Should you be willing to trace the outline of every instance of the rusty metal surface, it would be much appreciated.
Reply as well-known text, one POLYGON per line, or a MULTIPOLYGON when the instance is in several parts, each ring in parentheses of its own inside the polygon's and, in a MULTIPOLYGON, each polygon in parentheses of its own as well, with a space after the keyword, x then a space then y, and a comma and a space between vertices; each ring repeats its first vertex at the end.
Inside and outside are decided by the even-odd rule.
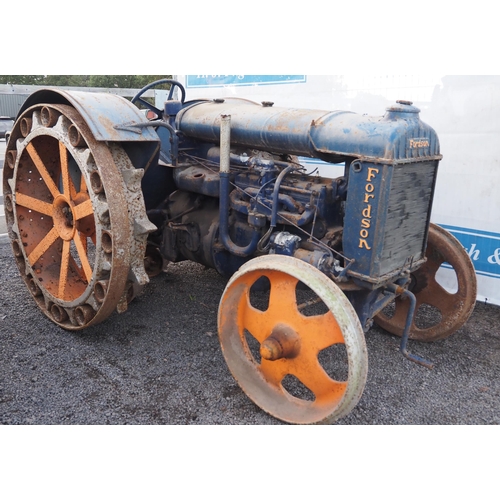
POLYGON ((419 119, 419 109, 409 104, 400 103, 388 109, 383 117, 368 116, 346 111, 335 111, 287 108, 261 105, 244 99, 229 98, 206 102, 200 102, 184 109, 176 117, 176 127, 189 136, 216 143, 220 140, 221 115, 231 115, 231 145, 248 146, 273 152, 321 158, 328 157, 330 162, 341 161, 347 157, 355 157, 385 163, 420 161, 424 159, 441 159, 439 152, 439 142, 434 130, 419 119), (409 141, 417 137, 423 140, 413 142, 409 147, 409 141))
MULTIPOLYGON (((429 234, 426 256, 427 260, 425 264, 412 274, 412 281, 410 288, 417 300, 416 309, 417 313, 410 330, 409 338, 422 341, 434 341, 448 337, 465 324, 475 306, 477 289, 475 272, 469 257, 460 243, 448 232, 435 224, 431 224, 429 234), (455 293, 448 293, 436 280, 436 274, 441 265, 448 263, 456 273, 458 288, 455 293), (420 306, 424 311, 428 305, 432 309, 428 326, 424 323, 419 324, 417 320, 420 306)), ((409 309, 409 301, 404 297, 398 297, 395 301, 395 311, 383 311, 373 319, 377 324, 389 332, 401 336, 404 329, 407 313, 409 309)))
POLYGON ((22 276, 38 305, 49 318, 64 328, 74 330, 84 328, 104 320, 116 309, 125 310, 128 302, 134 294, 134 285, 142 286, 148 279, 144 269, 144 257, 147 233, 155 228, 146 218, 140 183, 142 170, 135 170, 121 147, 116 144, 109 146, 96 140, 85 121, 75 109, 65 105, 54 104, 35 106, 26 110, 17 122, 7 147, 7 166, 4 170, 4 193, 8 203, 6 214, 8 230, 17 264, 22 276))
POLYGON ((111 94, 74 91, 69 92, 61 89, 42 89, 31 94, 22 107, 21 112, 36 104, 43 102, 48 103, 67 103, 76 109, 85 121, 94 137, 98 141, 159 141, 156 133, 150 128, 137 129, 137 131, 126 130, 117 128, 116 125, 131 125, 135 123, 144 123, 148 121, 140 110, 123 97, 111 94))

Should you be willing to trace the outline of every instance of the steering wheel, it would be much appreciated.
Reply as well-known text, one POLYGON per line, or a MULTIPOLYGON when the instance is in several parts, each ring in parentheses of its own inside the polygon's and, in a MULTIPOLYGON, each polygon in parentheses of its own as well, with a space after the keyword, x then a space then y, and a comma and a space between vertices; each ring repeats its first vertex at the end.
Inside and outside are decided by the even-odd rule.
POLYGON ((185 90, 184 86, 177 81, 170 79, 162 79, 151 83, 143 88, 132 98, 131 102, 134 104, 137 102, 139 102, 148 109, 154 112, 160 119, 163 115, 163 111, 157 108, 151 104, 141 97, 145 92, 159 85, 168 83, 171 84, 167 100, 172 100, 174 88, 178 87, 181 93, 181 103, 184 103, 185 99, 185 90))

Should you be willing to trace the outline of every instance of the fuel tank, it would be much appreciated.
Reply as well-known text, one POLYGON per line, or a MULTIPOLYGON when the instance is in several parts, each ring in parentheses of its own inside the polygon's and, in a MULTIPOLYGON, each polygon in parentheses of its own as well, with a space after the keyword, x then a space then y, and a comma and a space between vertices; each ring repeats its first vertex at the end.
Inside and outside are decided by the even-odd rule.
POLYGON ((378 117, 367 116, 347 111, 328 111, 275 107, 270 103, 260 104, 242 99, 230 98, 190 103, 176 116, 176 128, 187 136, 212 143, 219 143, 221 115, 231 115, 231 144, 259 149, 271 152, 318 158, 331 162, 343 161, 347 158, 355 158, 373 162, 394 163, 426 159, 439 159, 439 142, 435 131, 420 120, 419 109, 407 101, 399 101, 387 109, 385 115, 378 117))

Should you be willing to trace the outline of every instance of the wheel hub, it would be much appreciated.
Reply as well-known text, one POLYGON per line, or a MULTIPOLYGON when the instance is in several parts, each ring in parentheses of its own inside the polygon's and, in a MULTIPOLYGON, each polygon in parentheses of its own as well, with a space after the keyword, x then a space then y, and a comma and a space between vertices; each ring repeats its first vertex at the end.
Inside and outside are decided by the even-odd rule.
POLYGON ((70 241, 74 238, 76 227, 75 228, 74 218, 71 201, 64 195, 58 195, 55 199, 53 205, 53 212, 52 214, 55 227, 60 238, 66 241, 70 241))
POLYGON ((284 324, 277 324, 274 328, 270 336, 261 344, 260 351, 261 357, 267 360, 272 361, 284 358, 292 359, 298 355, 300 351, 301 339, 295 330, 289 326, 284 324))

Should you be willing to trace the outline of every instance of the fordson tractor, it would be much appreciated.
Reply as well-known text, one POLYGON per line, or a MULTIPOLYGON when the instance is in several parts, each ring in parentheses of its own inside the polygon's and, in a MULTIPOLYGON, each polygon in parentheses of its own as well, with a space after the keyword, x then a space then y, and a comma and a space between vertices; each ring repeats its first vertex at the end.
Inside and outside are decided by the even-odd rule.
POLYGON ((227 366, 247 396, 268 413, 288 423, 330 423, 348 414, 361 398, 368 370, 365 334, 373 323, 401 338, 400 349, 404 356, 429 368, 431 363, 408 351, 408 340, 430 341, 445 338, 463 325, 471 314, 476 300, 476 274, 466 251, 452 235, 429 221, 441 155, 436 132, 420 120, 418 108, 408 101, 396 101, 379 118, 350 112, 287 108, 236 98, 187 101, 184 86, 173 80, 159 80, 144 88, 130 101, 111 94, 42 89, 30 95, 20 111, 7 144, 3 184, 6 219, 13 252, 21 276, 43 314, 62 328, 74 331, 98 324, 117 311, 122 313, 153 276, 186 259, 211 267, 228 279, 218 310, 219 339, 227 366), (162 108, 152 105, 143 94, 158 84, 170 84, 169 95, 162 108), (343 175, 322 177, 306 169, 303 158, 315 158, 343 175), (445 290, 435 277, 442 264, 456 271, 457 290, 445 290), (427 326, 415 320, 415 312, 429 306, 439 318, 427 326), (155 119, 147 119, 139 105, 153 111, 155 119))

